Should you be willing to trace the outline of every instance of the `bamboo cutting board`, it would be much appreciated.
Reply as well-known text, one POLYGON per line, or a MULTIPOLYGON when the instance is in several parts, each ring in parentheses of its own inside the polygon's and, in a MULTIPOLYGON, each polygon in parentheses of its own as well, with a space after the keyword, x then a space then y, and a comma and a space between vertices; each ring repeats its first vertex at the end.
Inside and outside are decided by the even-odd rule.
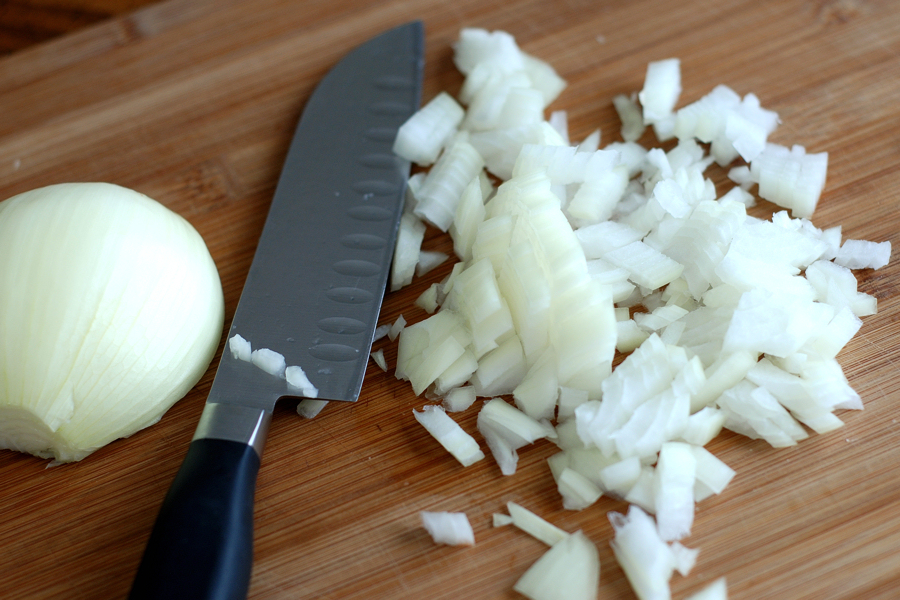
MULTIPOLYGON (((514 1, 506 2, 411 0, 220 1, 171 0, 0 60, 0 199, 31 188, 67 181, 110 181, 145 192, 186 217, 206 239, 222 277, 230 322, 293 129, 314 84, 351 48, 383 30, 416 17, 427 25, 426 101, 442 89, 457 93, 462 79, 452 66, 450 45, 463 25, 507 30, 527 51, 550 62, 571 84, 552 108, 568 110, 570 133, 578 141, 599 126, 605 142, 620 139, 611 97, 640 90, 647 62, 673 56, 682 59, 683 106, 723 82, 742 94, 753 92, 783 120, 771 140, 831 153, 827 185, 813 222, 821 228, 842 224, 844 237, 898 243, 900 164, 900 12, 891 0, 750 1, 514 1)), ((250 597, 255 599, 517 598, 511 587, 546 547, 513 528, 491 528, 491 515, 515 500, 568 531, 582 529, 598 545, 602 566, 599 598, 634 598, 609 546, 608 511, 625 511, 625 504, 606 497, 582 512, 564 511, 545 461, 556 449, 547 441, 521 450, 518 473, 504 478, 490 458, 465 470, 415 423, 410 411, 425 404, 404 382, 370 364, 359 403, 329 406, 313 421, 300 420, 289 403, 276 409, 257 489, 255 565, 250 597), (436 547, 419 524, 419 510, 465 511, 476 530, 475 548, 436 547)), ((886 599, 900 596, 900 381, 895 365, 900 359, 897 259, 883 270, 859 272, 860 290, 877 296, 880 308, 839 356, 851 383, 864 399, 865 411, 840 413, 847 426, 783 450, 725 432, 708 447, 738 473, 723 494, 700 503, 688 545, 701 551, 692 574, 671 580, 676 600, 725 575, 731 599, 886 599)), ((159 424, 100 450, 80 463, 49 468, 44 460, 0 450, 0 595, 4 598, 108 599, 125 597, 160 503, 186 451, 211 383, 212 367, 195 389, 165 415, 159 424)), ((449 263, 385 300, 382 322, 424 318, 413 299, 450 271, 449 263)), ((424 248, 450 251, 448 237, 429 231, 424 248)), ((475 409, 455 418, 475 436, 475 409)), ((707 173, 726 191, 725 171, 714 166, 707 173)), ((378 341, 393 368, 396 345, 378 341)))

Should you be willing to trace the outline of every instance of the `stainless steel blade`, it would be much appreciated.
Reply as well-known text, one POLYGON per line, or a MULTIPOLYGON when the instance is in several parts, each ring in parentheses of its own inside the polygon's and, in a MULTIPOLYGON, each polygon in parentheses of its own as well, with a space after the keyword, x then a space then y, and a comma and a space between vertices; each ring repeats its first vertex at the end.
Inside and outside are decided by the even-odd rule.
MULTIPOLYGON (((319 391, 318 399, 356 401, 360 390, 386 284, 410 165, 392 154, 392 145, 398 128, 420 105, 423 34, 421 23, 416 22, 389 31, 353 50, 323 79, 308 102, 294 136, 228 337, 238 333, 256 348, 267 348, 284 355, 288 365, 299 365, 319 391)), ((297 395, 285 383, 251 364, 232 357, 226 346, 207 402, 233 404, 271 411, 279 397, 297 395)))
MULTIPOLYGON (((423 33, 421 23, 413 23, 389 31, 354 50, 324 78, 309 101, 298 126, 228 336, 239 334, 257 348, 267 348, 283 355, 288 365, 300 366, 325 400, 356 400, 361 387, 393 253, 409 164, 394 158, 391 148, 399 126, 418 108, 421 83, 423 33)), ((245 599, 251 576, 253 537, 253 497, 264 441, 276 400, 295 394, 284 380, 232 355, 226 346, 191 446, 164 500, 132 586, 130 600, 167 600, 172 598, 245 599)))

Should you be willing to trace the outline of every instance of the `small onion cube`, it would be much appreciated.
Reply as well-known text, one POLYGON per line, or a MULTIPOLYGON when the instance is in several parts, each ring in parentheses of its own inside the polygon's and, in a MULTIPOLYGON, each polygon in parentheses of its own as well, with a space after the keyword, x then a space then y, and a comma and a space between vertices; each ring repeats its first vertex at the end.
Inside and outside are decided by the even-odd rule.
POLYGON ((852 269, 862 269, 866 268, 879 269, 889 262, 892 244, 888 241, 878 243, 862 240, 846 240, 838 251, 834 259, 836 264, 852 269))
POLYGON ((404 213, 401 218, 396 241, 391 271, 391 278, 390 287, 391 291, 396 291, 411 283, 419 257, 421 245, 424 238, 426 226, 418 217, 411 213, 404 213))
POLYGON ((383 350, 379 349, 370 353, 370 356, 377 366, 383 370, 381 371, 387 371, 387 364, 386 360, 384 356, 383 350))
POLYGON ((284 378, 286 365, 284 355, 267 348, 260 348, 262 349, 253 350, 251 354, 251 362, 259 368, 268 373, 277 377, 284 378))
POLYGON ((616 535, 611 543, 616 558, 626 575, 635 593, 640 600, 668 600, 670 596, 669 583, 675 567, 675 561, 670 547, 660 538, 654 520, 640 508, 634 505, 629 507, 627 515, 613 512, 608 514, 616 535))
POLYGON ((509 515, 504 514, 500 513, 493 513, 492 518, 492 523, 493 527, 501 527, 513 524, 513 518, 509 515))
POLYGON ((688 548, 677 542, 673 542, 670 546, 674 561, 675 567, 679 574, 685 577, 689 575, 696 563, 697 558, 699 554, 699 549, 694 549, 688 548))
POLYGON ((660 121, 671 115, 681 92, 680 63, 678 59, 673 58, 659 61, 649 62, 646 73, 643 88, 638 96, 643 108, 644 123, 652 123, 660 121))
POLYGON ((309 380, 302 368, 298 366, 290 366, 285 369, 284 373, 289 389, 298 390, 307 398, 316 398, 318 395, 318 390, 309 380))
POLYGON ((696 477, 697 461, 690 445, 679 442, 666 442, 661 448, 655 474, 655 502, 657 523, 660 538, 667 541, 679 540, 689 535, 694 518, 694 497, 693 493, 696 477))
POLYGON ((388 331, 388 336, 391 341, 395 341, 405 327, 407 322, 401 313, 388 331))
POLYGON ((409 118, 399 129, 393 148, 395 154, 420 165, 429 165, 435 162, 444 144, 452 135, 464 117, 464 110, 448 93, 442 92, 409 118))
POLYGON ((420 515, 423 526, 436 544, 475 546, 474 533, 465 513, 455 512, 437 512, 421 511, 420 515))
POLYGON ((476 400, 475 388, 471 386, 463 386, 454 388, 447 392, 443 399, 442 404, 446 411, 451 412, 461 412, 467 410, 476 400))
POLYGON ((297 404, 297 413, 302 417, 309 419, 315 418, 328 403, 328 400, 320 400, 309 398, 304 398, 297 404))
POLYGON ((563 505, 566 510, 582 510, 594 504, 602 495, 602 490, 598 487, 585 476, 571 468, 564 468, 557 481, 557 487, 559 492, 563 499, 563 505))
POLYGON ((514 590, 533 600, 555 600, 561 598, 568 600, 596 600, 600 573, 600 563, 597 548, 582 532, 578 531, 557 542, 540 558, 536 561, 514 585, 514 590))
POLYGON ((236 334, 229 339, 229 349, 233 357, 237 359, 249 362, 251 361, 251 354, 252 352, 251 343, 238 334, 236 334))

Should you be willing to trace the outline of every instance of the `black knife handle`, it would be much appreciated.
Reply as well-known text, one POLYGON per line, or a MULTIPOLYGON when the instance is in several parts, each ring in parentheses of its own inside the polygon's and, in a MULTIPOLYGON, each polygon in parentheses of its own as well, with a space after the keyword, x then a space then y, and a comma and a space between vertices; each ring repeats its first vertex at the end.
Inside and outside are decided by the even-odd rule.
POLYGON ((250 582, 253 548, 253 501, 261 457, 251 445, 231 440, 202 438, 191 442, 188 452, 162 505, 129 595, 129 600, 242 600, 246 598, 250 582))

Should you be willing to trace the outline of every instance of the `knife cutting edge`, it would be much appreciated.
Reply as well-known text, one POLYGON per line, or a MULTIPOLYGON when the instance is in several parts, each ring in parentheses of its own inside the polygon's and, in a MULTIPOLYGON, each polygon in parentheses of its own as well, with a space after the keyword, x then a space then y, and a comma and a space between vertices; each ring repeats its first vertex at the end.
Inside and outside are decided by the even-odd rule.
MULTIPOLYGON (((239 334, 257 348, 267 348, 284 355, 288 365, 300 365, 323 400, 355 401, 359 394, 388 277, 410 165, 393 155, 392 147, 398 128, 418 109, 421 91, 424 37, 422 22, 412 22, 381 34, 352 51, 323 78, 306 105, 289 150, 228 336, 239 334)), ((268 425, 278 398, 297 396, 284 381, 224 351, 193 440, 159 512, 129 596, 130 600, 191 598, 217 600, 245 598, 249 589, 253 549, 253 496, 268 425)))

